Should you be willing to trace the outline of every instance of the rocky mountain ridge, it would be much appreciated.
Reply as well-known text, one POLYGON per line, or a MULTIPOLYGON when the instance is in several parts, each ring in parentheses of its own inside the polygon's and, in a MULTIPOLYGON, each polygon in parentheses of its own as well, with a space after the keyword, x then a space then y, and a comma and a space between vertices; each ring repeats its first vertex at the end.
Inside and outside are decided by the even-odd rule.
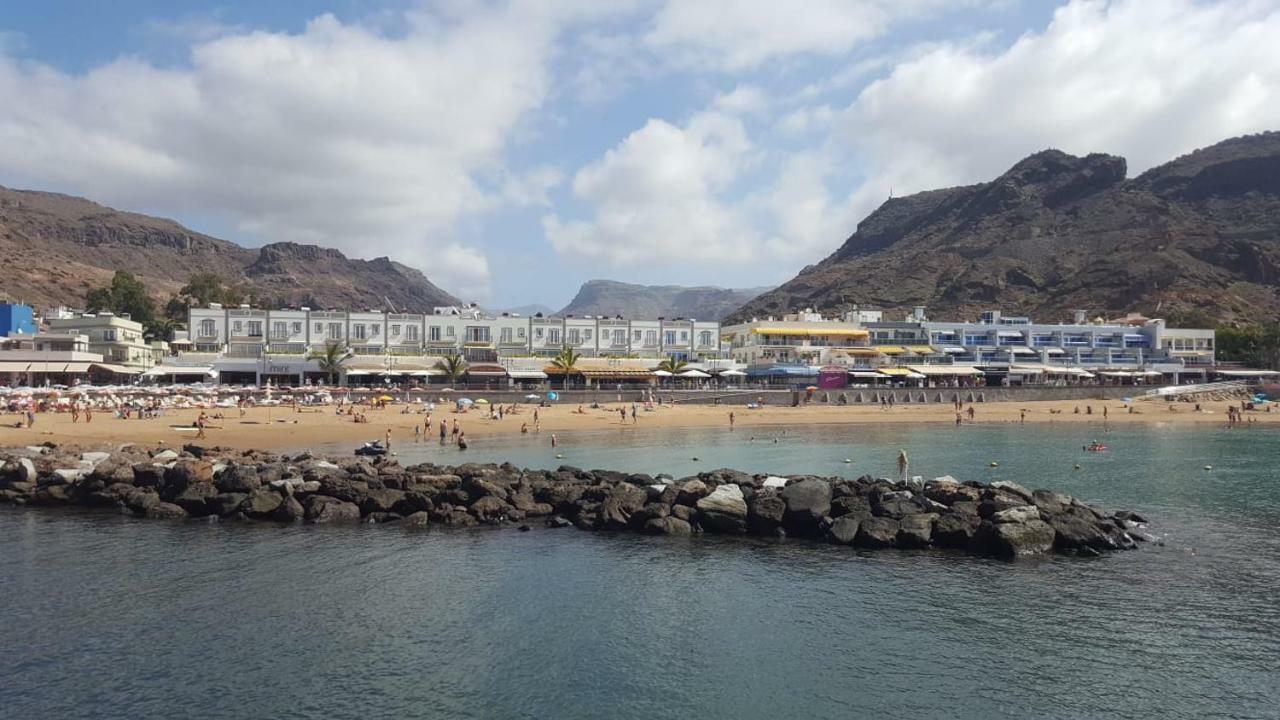
POLYGON ((705 286, 694 287, 641 285, 609 280, 592 280, 583 284, 571 302, 558 315, 584 315, 621 316, 631 318, 683 317, 717 322, 727 314, 766 290, 766 288, 733 289, 705 286))
POLYGON ((142 280, 157 299, 164 301, 196 272, 214 272, 230 283, 243 285, 258 298, 297 306, 309 301, 320 307, 363 309, 391 305, 401 311, 429 312, 433 306, 460 304, 459 300, 429 281, 422 272, 383 257, 370 260, 348 258, 337 249, 283 242, 252 249, 199 233, 170 220, 115 210, 82 198, 53 193, 0 188, 0 250, 8 265, 0 295, 42 307, 81 303, 89 289, 105 284, 116 270, 127 270, 142 280))
POLYGON ((1050 322, 1066 319, 1078 307, 1092 315, 1121 315, 1132 312, 1165 317, 1194 314, 1222 322, 1276 322, 1280 314, 1280 131, 1230 139, 1181 157, 1127 180, 1125 159, 1098 153, 1079 158, 1057 150, 1044 150, 1023 160, 989 183, 929 191, 889 200, 868 216, 837 251, 773 291, 767 292, 730 314, 733 319, 769 315, 810 307, 836 313, 857 306, 896 310, 924 304, 935 318, 972 319, 983 309, 993 308, 1050 322))

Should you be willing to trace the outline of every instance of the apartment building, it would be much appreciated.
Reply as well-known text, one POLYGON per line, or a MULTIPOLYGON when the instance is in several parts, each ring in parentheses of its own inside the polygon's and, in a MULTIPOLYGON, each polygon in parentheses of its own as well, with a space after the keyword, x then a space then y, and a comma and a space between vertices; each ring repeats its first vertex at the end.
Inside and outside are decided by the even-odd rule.
POLYGON ((147 370, 155 364, 154 352, 149 342, 144 339, 142 325, 126 316, 104 312, 72 314, 68 317, 52 317, 45 320, 50 332, 69 335, 83 335, 87 337, 87 351, 101 356, 104 362, 139 372, 147 370))

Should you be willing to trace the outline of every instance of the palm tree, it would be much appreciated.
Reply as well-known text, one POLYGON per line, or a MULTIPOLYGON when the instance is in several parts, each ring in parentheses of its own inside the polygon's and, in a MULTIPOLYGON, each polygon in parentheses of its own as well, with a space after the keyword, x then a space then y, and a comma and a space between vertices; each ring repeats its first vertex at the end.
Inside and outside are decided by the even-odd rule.
POLYGON ((458 379, 467 371, 468 364, 464 358, 458 354, 450 354, 442 357, 436 364, 436 368, 443 371, 449 376, 451 384, 456 384, 458 379))
POLYGON ((146 331, 147 335, 154 339, 169 342, 173 340, 175 332, 179 327, 179 324, 172 319, 167 317, 162 316, 154 319, 147 324, 146 331))
POLYGON ((667 358, 659 362, 658 369, 670 373, 674 376, 686 369, 688 363, 684 360, 679 360, 671 358, 667 358))
POLYGON ((565 346, 551 361, 551 365, 564 375, 564 382, 567 387, 570 374, 577 372, 576 363, 580 360, 581 355, 575 352, 572 348, 565 346))
POLYGON ((342 343, 327 343, 322 350, 316 350, 309 353, 306 359, 318 361, 319 370, 327 375, 329 384, 334 384, 336 376, 342 371, 344 365, 351 355, 347 346, 342 343))

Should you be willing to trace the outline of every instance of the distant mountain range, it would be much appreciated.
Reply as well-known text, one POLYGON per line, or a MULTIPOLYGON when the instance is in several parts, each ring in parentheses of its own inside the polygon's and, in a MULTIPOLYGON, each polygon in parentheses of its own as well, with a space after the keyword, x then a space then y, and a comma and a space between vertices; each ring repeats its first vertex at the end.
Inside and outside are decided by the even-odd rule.
POLYGON ((770 315, 810 307, 834 313, 856 306, 901 309, 924 304, 935 319, 972 319, 986 307, 1054 322, 1069 317, 1073 308, 1108 317, 1133 312, 1162 317, 1192 316, 1210 321, 1273 322, 1280 320, 1280 133, 1271 132, 1223 141, 1127 179, 1125 159, 1099 153, 1080 158, 1052 149, 1028 157, 991 182, 891 198, 864 220, 838 251, 776 289, 759 296, 731 314, 735 318, 770 315))
POLYGON ((320 307, 363 309, 387 307, 389 303, 402 312, 429 312, 433 306, 460 304, 459 300, 430 282, 422 272, 383 257, 371 260, 352 259, 333 249, 290 243, 274 243, 254 250, 189 230, 174 221, 114 210, 82 198, 52 193, 0 188, 0 254, 6 265, 0 295, 44 307, 81 304, 88 289, 105 284, 117 269, 132 272, 162 301, 184 284, 193 272, 212 271, 230 283, 243 285, 257 297, 295 306, 310 301, 320 307))
POLYGON ((713 287, 655 286, 632 284, 609 280, 592 280, 583 284, 574 298, 559 314, 580 316, 587 315, 614 316, 619 315, 630 318, 682 317, 715 322, 769 288, 728 289, 713 287))

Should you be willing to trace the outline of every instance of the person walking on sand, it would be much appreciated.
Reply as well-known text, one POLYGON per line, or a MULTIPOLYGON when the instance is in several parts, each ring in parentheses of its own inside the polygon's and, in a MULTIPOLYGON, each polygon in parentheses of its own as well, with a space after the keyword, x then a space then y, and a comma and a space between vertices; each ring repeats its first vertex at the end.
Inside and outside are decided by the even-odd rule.
POLYGON ((1025 409, 1020 409, 1020 423, 1025 425, 1025 421, 1026 413, 1025 409))
POLYGON ((387 451, 391 451, 391 431, 388 427, 385 432, 384 437, 384 447, 387 451))
POLYGON ((196 439, 202 439, 206 437, 205 430, 205 426, 206 420, 203 411, 198 417, 196 421, 197 432, 196 439))
POLYGON ((905 449, 901 449, 897 459, 897 465, 901 482, 905 484, 908 482, 909 460, 905 449))
POLYGON ((90 423, 92 419, 92 405, 86 405, 84 415, 86 424, 90 423))

